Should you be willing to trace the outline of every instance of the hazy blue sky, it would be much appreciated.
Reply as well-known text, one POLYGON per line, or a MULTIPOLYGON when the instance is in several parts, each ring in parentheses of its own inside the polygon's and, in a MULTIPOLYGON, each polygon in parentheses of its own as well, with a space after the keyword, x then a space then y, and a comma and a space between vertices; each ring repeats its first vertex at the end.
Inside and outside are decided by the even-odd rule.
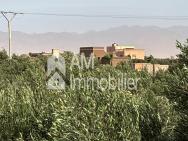
MULTIPOLYGON (((10 11, 27 12, 34 12, 55 13, 74 14, 101 15, 125 15, 148 16, 188 16, 188 0, 0 0, 0 10, 10 11)), ((188 25, 188 21, 171 21, 149 20, 127 19, 121 19, 99 18, 91 18, 69 17, 42 16, 22 15, 18 15, 13 23, 13 29, 18 31, 29 32, 83 32, 91 30, 101 30, 122 25, 151 25, 164 27, 168 26, 179 25, 188 25)), ((6 23, 5 21, 1 16, 0 21, 0 31, 6 31, 6 23)))

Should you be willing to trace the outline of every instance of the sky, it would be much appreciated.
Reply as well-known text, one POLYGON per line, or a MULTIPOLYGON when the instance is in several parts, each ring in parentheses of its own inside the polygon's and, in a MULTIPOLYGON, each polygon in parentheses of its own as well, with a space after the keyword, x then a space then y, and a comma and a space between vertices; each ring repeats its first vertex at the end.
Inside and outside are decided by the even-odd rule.
MULTIPOLYGON (((50 13, 73 14, 101 15, 105 15, 142 16, 188 16, 188 11, 187 7, 188 3, 188 0, 0 0, 0 10, 3 11, 28 12, 43 13, 50 13)), ((103 30, 114 27, 125 25, 131 26, 135 25, 144 26, 152 26, 167 27, 180 25, 184 26, 188 26, 188 20, 180 21, 149 20, 137 19, 123 19, 101 18, 94 18, 72 17, 44 16, 27 15, 17 15, 13 21, 12 25, 14 31, 18 31, 30 33, 60 32, 84 32, 96 30, 96 31, 103 30)), ((5 19, 0 15, 0 31, 7 31, 7 24, 5 19)))

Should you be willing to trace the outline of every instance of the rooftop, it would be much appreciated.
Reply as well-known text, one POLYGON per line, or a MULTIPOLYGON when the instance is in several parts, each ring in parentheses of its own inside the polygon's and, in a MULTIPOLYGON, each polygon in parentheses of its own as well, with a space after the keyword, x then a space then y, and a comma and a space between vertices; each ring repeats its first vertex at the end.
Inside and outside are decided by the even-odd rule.
POLYGON ((100 49, 104 50, 104 47, 80 47, 80 49, 85 50, 86 50, 89 49, 87 50, 94 49, 100 49))
POLYGON ((124 45, 119 46, 119 45, 115 43, 111 45, 114 47, 115 47, 115 49, 123 50, 124 49, 134 49, 135 47, 134 46, 124 45))

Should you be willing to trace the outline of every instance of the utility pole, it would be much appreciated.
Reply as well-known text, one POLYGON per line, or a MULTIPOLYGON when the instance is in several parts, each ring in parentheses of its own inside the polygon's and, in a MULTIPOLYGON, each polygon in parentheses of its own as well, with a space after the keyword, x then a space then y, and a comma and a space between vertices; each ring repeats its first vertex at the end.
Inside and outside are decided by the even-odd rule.
POLYGON ((12 40, 12 28, 11 23, 14 18, 15 17, 17 13, 11 12, 1 12, 1 13, 7 21, 8 23, 8 27, 9 41, 9 50, 8 51, 9 59, 11 59, 11 54, 12 40), (7 14, 11 14, 11 16, 9 19, 7 15, 7 14))

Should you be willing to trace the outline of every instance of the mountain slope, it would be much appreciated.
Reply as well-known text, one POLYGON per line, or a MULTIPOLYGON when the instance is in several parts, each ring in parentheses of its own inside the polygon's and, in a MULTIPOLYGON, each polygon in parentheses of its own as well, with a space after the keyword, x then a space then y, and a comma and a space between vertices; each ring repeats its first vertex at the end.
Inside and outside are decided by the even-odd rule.
MULTIPOLYGON (((148 26, 147 27, 135 26, 130 27, 126 26, 120 26, 122 27, 112 28, 107 30, 101 31, 92 31, 85 33, 80 34, 76 33, 48 33, 28 34, 20 32, 13 32, 13 44, 12 51, 19 54, 23 53, 34 52, 40 52, 44 51, 49 52, 53 48, 59 48, 62 50, 67 50, 72 51, 78 53, 80 46, 106 46, 110 45, 114 42, 125 45, 133 45, 137 48, 142 48, 146 50, 147 55, 151 54, 157 57, 166 57, 175 56, 178 52, 176 48, 176 40, 183 41, 188 37, 188 27, 179 26, 167 28, 163 28, 148 26)), ((7 49, 8 44, 7 33, 3 32, 0 32, 0 47, 7 49)))

